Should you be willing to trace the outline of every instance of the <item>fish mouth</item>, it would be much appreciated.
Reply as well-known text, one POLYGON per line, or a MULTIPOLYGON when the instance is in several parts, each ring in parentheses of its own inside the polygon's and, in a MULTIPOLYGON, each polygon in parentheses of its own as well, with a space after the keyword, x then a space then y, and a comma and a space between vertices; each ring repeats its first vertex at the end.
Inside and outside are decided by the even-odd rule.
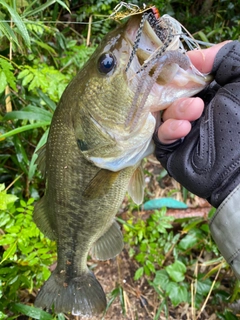
MULTIPOLYGON (((186 54, 186 51, 182 42, 185 36, 182 30, 181 24, 176 20, 168 15, 164 15, 160 18, 156 16, 153 12, 149 12, 141 15, 137 15, 129 20, 127 30, 127 36, 132 46, 132 51, 126 69, 126 73, 138 75, 138 83, 132 105, 124 127, 133 129, 139 121, 140 116, 144 110, 154 113, 164 109, 177 99, 181 97, 192 96, 201 91, 212 79, 212 77, 201 73, 194 67, 186 54)), ((200 49, 196 41, 190 38, 194 47, 200 49)))
MULTIPOLYGON (((179 39, 182 32, 181 30, 181 26, 176 20, 166 14, 160 18, 151 12, 150 13, 136 16, 129 20, 128 32, 127 36, 131 43, 132 47, 132 52, 126 70, 127 71, 135 54, 141 67, 137 72, 141 71, 152 63, 152 66, 150 74, 152 74, 156 68, 157 64, 156 58, 158 58, 163 55, 167 51, 177 51, 182 53, 185 52, 182 44, 179 39)), ((157 80, 160 84, 168 82, 163 78, 168 78, 161 74, 157 80)), ((168 75, 169 77, 169 70, 168 75)))

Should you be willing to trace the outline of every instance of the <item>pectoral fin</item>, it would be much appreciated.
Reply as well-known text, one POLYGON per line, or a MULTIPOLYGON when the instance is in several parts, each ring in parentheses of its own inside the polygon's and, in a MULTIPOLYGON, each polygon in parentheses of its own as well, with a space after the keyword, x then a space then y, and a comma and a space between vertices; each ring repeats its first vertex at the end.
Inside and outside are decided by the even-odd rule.
POLYGON ((98 198, 102 196, 107 193, 117 178, 120 172, 114 172, 104 169, 102 169, 98 171, 98 172, 89 183, 85 189, 83 193, 84 198, 93 199, 98 198))
POLYGON ((91 253, 92 257, 98 260, 106 260, 111 259, 118 255, 122 250, 124 246, 123 241, 122 234, 119 226, 117 222, 115 220, 113 223, 106 233, 97 240, 93 246, 91 250, 91 253))
POLYGON ((135 203, 139 205, 143 202, 144 194, 144 189, 145 185, 144 176, 142 165, 140 165, 134 172, 130 180, 128 187, 128 192, 131 197, 135 203))

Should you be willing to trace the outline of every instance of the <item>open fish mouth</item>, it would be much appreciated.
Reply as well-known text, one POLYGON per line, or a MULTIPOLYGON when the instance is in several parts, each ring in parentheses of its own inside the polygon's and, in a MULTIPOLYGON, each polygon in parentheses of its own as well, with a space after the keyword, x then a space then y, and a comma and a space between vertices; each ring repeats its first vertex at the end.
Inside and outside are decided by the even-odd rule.
POLYGON ((168 15, 159 16, 158 11, 153 7, 146 11, 141 15, 136 15, 135 19, 131 18, 127 30, 127 36, 132 45, 132 51, 126 69, 128 73, 135 56, 139 63, 139 69, 135 72, 140 75, 137 87, 135 90, 135 94, 128 118, 125 124, 126 127, 134 127, 143 111, 147 107, 149 112, 154 112, 165 109, 169 105, 175 100, 186 95, 191 96, 202 90, 211 80, 211 76, 204 75, 193 66, 186 53, 183 43, 191 50, 195 48, 200 49, 196 41, 187 34, 183 32, 183 28, 179 22, 168 15))

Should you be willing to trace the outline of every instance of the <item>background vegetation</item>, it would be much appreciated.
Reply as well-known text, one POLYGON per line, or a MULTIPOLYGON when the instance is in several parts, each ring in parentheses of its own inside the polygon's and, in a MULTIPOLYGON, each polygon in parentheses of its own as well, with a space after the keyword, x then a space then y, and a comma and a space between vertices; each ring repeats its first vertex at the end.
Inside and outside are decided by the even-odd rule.
MULTIPOLYGON (((32 307, 35 292, 50 275, 49 267, 56 259, 55 243, 44 237, 32 221, 33 203, 43 194, 44 186, 41 177, 34 164, 36 150, 45 143, 52 116, 63 90, 92 53, 102 38, 114 27, 115 23, 106 19, 118 2, 114 0, 67 1, 55 0, 42 1, 14 0, 0 0, 0 319, 14 319, 23 314, 34 319, 64 319, 64 315, 51 315, 32 307), (90 31, 88 22, 91 16, 92 22, 90 31)), ((129 255, 139 264, 134 279, 146 278, 159 296, 159 306, 154 319, 158 319, 162 311, 168 316, 169 303, 176 306, 186 302, 197 310, 201 310, 210 293, 214 292, 213 305, 233 301, 239 298, 239 284, 234 277, 228 278, 228 292, 222 290, 222 283, 230 271, 224 260, 220 256, 210 236, 208 226, 204 219, 187 219, 180 221, 181 229, 177 231, 173 229, 172 218, 165 216, 165 209, 155 211, 148 219, 144 220, 134 217, 132 213, 136 209, 130 201, 126 208, 128 215, 128 221, 121 220, 125 233, 125 239, 129 246, 129 255), (205 263, 204 273, 193 271, 198 256, 204 256, 208 252, 215 253, 211 260, 205 263)), ((212 1, 181 1, 160 0, 152 1, 161 13, 167 13, 175 17, 199 40, 215 43, 228 39, 238 39, 240 28, 240 4, 235 1, 224 0, 212 1)), ((231 310, 225 309, 218 312, 218 319, 238 319, 231 310)), ((111 301, 121 294, 122 290, 114 290, 111 301)), ((149 1, 138 1, 132 0, 131 3, 141 6, 149 1)), ((183 198, 190 197, 182 188, 183 198)), ((161 184, 161 175, 157 179, 161 184)))

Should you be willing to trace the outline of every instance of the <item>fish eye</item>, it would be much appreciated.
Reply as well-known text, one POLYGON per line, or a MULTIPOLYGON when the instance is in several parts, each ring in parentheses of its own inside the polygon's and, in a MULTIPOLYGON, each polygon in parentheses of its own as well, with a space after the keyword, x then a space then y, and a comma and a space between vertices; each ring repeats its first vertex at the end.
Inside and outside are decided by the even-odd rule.
POLYGON ((116 65, 116 60, 115 56, 111 53, 104 53, 99 57, 98 62, 98 68, 99 72, 103 74, 107 74, 111 71, 113 70, 116 65))

